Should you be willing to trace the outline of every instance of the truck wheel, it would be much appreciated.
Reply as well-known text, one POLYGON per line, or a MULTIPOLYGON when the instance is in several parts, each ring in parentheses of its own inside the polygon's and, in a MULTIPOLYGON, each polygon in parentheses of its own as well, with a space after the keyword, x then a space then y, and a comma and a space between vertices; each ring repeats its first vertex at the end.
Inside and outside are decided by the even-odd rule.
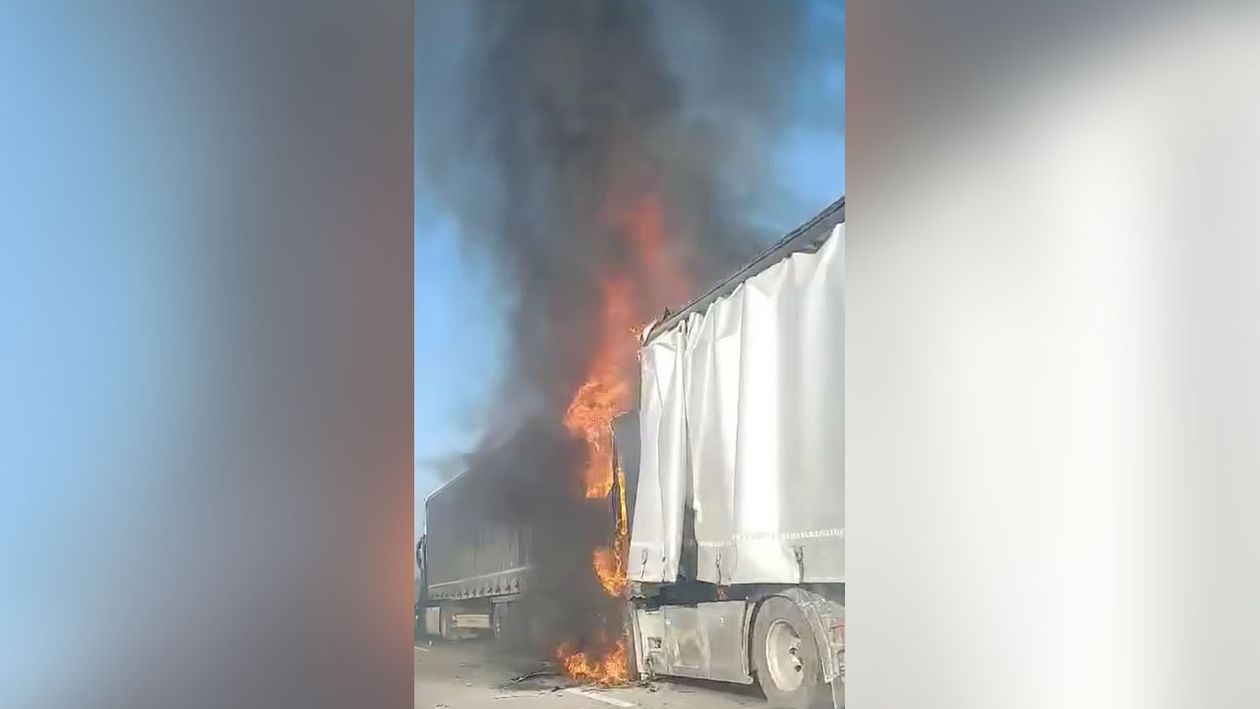
POLYGON ((766 599, 758 610, 754 623, 752 651, 752 660, 758 681, 770 705, 776 709, 813 709, 821 700, 830 703, 830 693, 823 683, 817 642, 808 621, 801 610, 788 599, 776 596, 766 599))
POLYGON ((496 642, 515 642, 519 635, 517 625, 519 621, 516 609, 516 601, 506 601, 499 603, 492 603, 490 612, 492 636, 496 642))
POLYGON ((447 607, 443 607, 440 612, 439 621, 440 636, 443 640, 450 641, 456 639, 456 634, 452 617, 454 613, 454 609, 447 607))

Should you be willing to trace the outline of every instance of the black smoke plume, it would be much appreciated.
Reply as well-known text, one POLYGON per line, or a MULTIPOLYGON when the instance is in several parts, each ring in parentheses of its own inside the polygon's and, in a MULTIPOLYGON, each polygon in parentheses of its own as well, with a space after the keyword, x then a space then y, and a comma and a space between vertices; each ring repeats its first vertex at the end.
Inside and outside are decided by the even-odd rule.
POLYGON ((528 603, 554 630, 552 641, 590 639, 613 611, 590 571, 590 550, 610 537, 605 506, 574 495, 585 449, 560 423, 586 372, 600 333, 601 280, 613 275, 636 283, 635 313, 645 322, 669 306, 676 307, 746 260, 769 235, 747 224, 750 208, 775 190, 766 177, 771 147, 788 122, 803 119, 794 101, 805 68, 809 3, 786 0, 701 0, 662 2, 627 0, 422 0, 416 12, 416 180, 423 198, 455 217, 469 246, 493 264, 496 276, 512 297, 510 355, 488 442, 470 458, 473 472, 484 481, 497 514, 534 528, 532 555, 541 579, 528 603), (665 230, 657 256, 678 278, 662 279, 658 265, 646 263, 618 210, 633 210, 646 199, 659 205, 665 230))

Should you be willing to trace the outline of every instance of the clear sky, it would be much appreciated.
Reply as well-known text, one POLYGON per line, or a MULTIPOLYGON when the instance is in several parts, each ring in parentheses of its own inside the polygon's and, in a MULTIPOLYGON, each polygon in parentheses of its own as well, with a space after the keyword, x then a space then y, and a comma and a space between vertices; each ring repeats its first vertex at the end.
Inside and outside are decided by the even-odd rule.
POLYGON ((0 353, 0 554, 8 573, 0 593, 0 626, 11 643, 0 643, 0 694, 63 685, 67 667, 93 663, 92 650, 83 643, 84 622, 66 619, 94 612, 90 581, 117 576, 119 549, 134 549, 135 520, 153 517, 150 501, 179 485, 178 476, 158 475, 134 462, 181 433, 183 404, 193 392, 203 357, 213 356, 214 344, 200 341, 196 328, 204 314, 188 278, 202 231, 185 221, 199 199, 213 199, 216 145, 188 139, 180 130, 195 123, 195 100, 178 81, 186 67, 171 68, 165 29, 124 9, 80 7, 75 13, 40 4, 3 4, 0 11, 0 131, 5 138, 0 179, 0 315, 4 335, 0 353), (136 96, 161 95, 162 111, 136 96))
POLYGON ((462 248, 456 224, 417 194, 414 292, 415 320, 415 359, 414 392, 415 412, 416 538, 423 528, 423 499, 440 480, 433 462, 467 449, 477 439, 479 414, 490 402, 503 357, 505 330, 504 308, 483 265, 478 263, 462 248))
MULTIPOLYGON (((423 530, 423 500, 442 479, 434 464, 474 445, 480 431, 479 422, 491 400, 504 361, 506 300, 477 256, 462 247, 458 225, 427 194, 417 191, 415 218, 415 462, 416 540, 423 530)), ((765 212, 746 216, 765 226, 767 240, 777 238, 844 193, 844 63, 836 61, 823 72, 823 81, 798 82, 797 95, 802 113, 817 113, 819 106, 836 118, 833 125, 797 125, 784 133, 775 148, 775 160, 768 167, 779 186, 792 196, 780 205, 767 205, 765 212)), ((827 56, 843 56, 843 6, 837 2, 812 1, 810 45, 825 48, 827 56)))

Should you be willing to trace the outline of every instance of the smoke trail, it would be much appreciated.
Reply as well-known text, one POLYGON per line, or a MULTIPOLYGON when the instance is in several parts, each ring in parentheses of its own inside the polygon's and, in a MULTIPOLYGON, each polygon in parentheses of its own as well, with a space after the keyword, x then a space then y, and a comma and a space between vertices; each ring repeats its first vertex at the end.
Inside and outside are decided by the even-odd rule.
POLYGON ((480 0, 466 3, 422 2, 417 11, 417 185, 460 220, 464 238, 492 263, 505 288, 515 295, 511 318, 511 357, 491 436, 472 461, 502 507, 499 513, 535 526, 535 561, 545 567, 546 598, 564 599, 552 615, 570 621, 561 633, 581 632, 605 602, 589 571, 591 545, 607 542, 605 512, 573 498, 571 482, 582 466, 583 449, 559 423, 599 344, 602 284, 612 276, 634 283, 636 316, 644 322, 747 259, 759 235, 743 221, 758 193, 772 193, 766 172, 772 147, 788 122, 801 118, 793 102, 803 70, 809 3, 720 0, 664 3, 623 0, 480 0), (645 245, 655 230, 636 230, 645 219, 659 222, 661 239, 645 245))

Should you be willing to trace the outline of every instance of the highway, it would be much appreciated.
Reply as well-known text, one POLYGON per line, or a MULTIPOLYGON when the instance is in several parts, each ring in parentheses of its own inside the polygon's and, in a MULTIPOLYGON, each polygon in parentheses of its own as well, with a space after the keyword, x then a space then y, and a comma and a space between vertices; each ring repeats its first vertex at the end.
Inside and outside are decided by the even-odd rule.
POLYGON ((636 686, 610 688, 584 687, 557 675, 543 675, 516 682, 512 679, 540 669, 540 663, 507 656, 488 641, 432 642, 417 639, 414 651, 414 709, 607 709, 611 707, 653 709, 730 709, 740 707, 766 707, 757 688, 684 681, 658 681, 636 686))

